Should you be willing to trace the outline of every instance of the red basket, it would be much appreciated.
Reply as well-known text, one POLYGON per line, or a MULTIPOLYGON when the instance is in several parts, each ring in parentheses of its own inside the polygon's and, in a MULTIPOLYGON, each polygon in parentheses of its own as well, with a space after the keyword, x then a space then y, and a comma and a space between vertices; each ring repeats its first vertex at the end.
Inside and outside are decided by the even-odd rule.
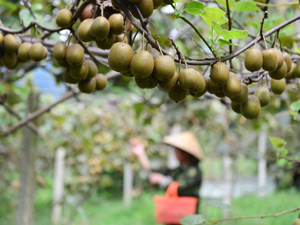
POLYGON ((191 215, 195 214, 197 209, 198 199, 194 197, 179 197, 178 194, 178 188, 179 184, 178 182, 174 182, 169 185, 165 196, 154 196, 155 218, 156 222, 166 224, 180 224, 180 219, 184 217, 184 216, 191 215))

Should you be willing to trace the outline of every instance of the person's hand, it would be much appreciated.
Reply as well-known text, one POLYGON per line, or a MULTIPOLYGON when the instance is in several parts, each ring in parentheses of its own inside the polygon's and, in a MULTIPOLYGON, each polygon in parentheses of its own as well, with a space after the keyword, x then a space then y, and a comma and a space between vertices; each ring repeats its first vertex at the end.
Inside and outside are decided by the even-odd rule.
POLYGON ((159 173, 152 173, 149 178, 150 183, 154 185, 158 184, 163 180, 165 176, 163 174, 159 173))
POLYGON ((130 139, 131 150, 133 154, 137 156, 137 157, 141 157, 141 156, 145 155, 145 150, 144 146, 142 142, 136 139, 130 139))

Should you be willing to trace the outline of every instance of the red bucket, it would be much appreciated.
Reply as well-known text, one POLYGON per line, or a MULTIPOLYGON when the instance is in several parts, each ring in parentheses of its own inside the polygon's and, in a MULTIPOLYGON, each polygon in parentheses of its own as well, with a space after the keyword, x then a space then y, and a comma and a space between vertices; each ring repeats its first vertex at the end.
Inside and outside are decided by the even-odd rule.
POLYGON ((155 218, 156 222, 166 224, 180 224, 180 218, 181 220, 184 216, 196 214, 198 199, 194 197, 179 197, 178 194, 178 188, 179 184, 178 182, 174 182, 169 185, 165 196, 154 196, 155 218))

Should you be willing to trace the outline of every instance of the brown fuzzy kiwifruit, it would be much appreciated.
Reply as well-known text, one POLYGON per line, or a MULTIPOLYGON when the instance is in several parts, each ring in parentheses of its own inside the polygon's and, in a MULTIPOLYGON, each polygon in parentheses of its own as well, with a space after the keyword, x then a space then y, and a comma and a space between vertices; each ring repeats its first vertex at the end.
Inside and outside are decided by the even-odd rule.
POLYGON ((99 73, 98 75, 97 73, 95 77, 96 81, 96 90, 102 90, 106 88, 107 86, 107 79, 104 75, 99 73))
POLYGON ((90 79, 86 79, 79 82, 78 85, 79 90, 84 93, 92 93, 96 88, 96 78, 94 77, 90 79))
POLYGON ((270 100, 270 93, 268 88, 264 87, 259 87, 255 92, 255 94, 258 98, 260 102, 261 107, 267 106, 269 104, 270 100))
POLYGON ((291 58, 287 53, 283 53, 285 63, 286 63, 287 68, 287 72, 289 72, 291 70, 292 66, 292 62, 291 58))
POLYGON ((285 60, 284 61, 284 56, 282 52, 280 50, 276 49, 275 49, 277 56, 278 64, 276 69, 279 69, 282 65, 285 60))
POLYGON ((190 94, 193 95, 193 92, 195 96, 197 94, 195 93, 199 93, 197 95, 203 92, 203 93, 206 91, 204 91, 206 88, 206 82, 202 74, 197 70, 195 70, 197 75, 198 84, 195 87, 190 90, 190 94))
POLYGON ((60 41, 55 44, 53 49, 53 53, 52 53, 54 58, 58 61, 65 61, 67 49, 66 44, 63 42, 60 41))
POLYGON ((13 69, 17 67, 18 63, 18 57, 16 53, 15 52, 9 53, 10 52, 6 52, 2 55, 1 60, 2 64, 7 68, 9 69, 13 69))
POLYGON ((273 79, 275 79, 279 80, 285 77, 287 73, 287 67, 285 62, 283 62, 281 67, 278 68, 278 66, 276 70, 272 71, 269 72, 269 76, 273 79))
POLYGON ((233 111, 239 114, 241 114, 241 104, 236 102, 231 101, 233 102, 231 102, 231 107, 233 111))
POLYGON ((192 68, 185 68, 187 69, 183 69, 179 72, 178 77, 180 87, 187 91, 189 91, 197 87, 200 81, 198 77, 197 71, 192 68))
POLYGON ((128 71, 130 67, 130 63, 132 59, 134 54, 132 49, 131 46, 125 43, 117 42, 119 43, 115 43, 112 47, 109 54, 108 59, 109 66, 114 70, 120 72, 124 71, 128 71))
POLYGON ((294 70, 294 74, 295 78, 300 78, 300 60, 296 65, 295 69, 294 70))
POLYGON ((96 18, 95 18, 90 28, 90 33, 96 40, 101 41, 105 40, 108 36, 110 31, 110 24, 108 20, 104 17, 100 16, 96 18))
POLYGON ((82 64, 78 66, 72 67, 72 65, 69 69, 69 72, 70 76, 76 80, 83 80, 87 78, 87 75, 89 71, 89 68, 87 62, 84 60, 82 64))
POLYGON ((136 77, 141 78, 145 78, 151 75, 153 71, 154 67, 154 61, 153 57, 149 52, 145 50, 140 50, 142 51, 138 51, 133 57, 130 64, 130 70, 132 74, 136 77))
POLYGON ((18 49, 20 45, 20 43, 17 37, 17 36, 11 34, 7 34, 4 36, 3 43, 3 44, 5 52, 9 53, 16 52, 18 49))
POLYGON ((120 42, 128 43, 128 39, 126 35, 123 33, 124 34, 117 35, 113 35, 114 41, 115 43, 120 42))
POLYGON ((34 61, 42 61, 40 60, 44 59, 45 54, 45 50, 43 45, 41 43, 37 42, 33 44, 32 45, 29 50, 29 54, 30 58, 34 61))
POLYGON ((90 60, 86 60, 87 65, 88 67, 88 71, 86 79, 92 79, 90 78, 95 77, 98 72, 98 68, 96 64, 93 62, 95 61, 93 61, 89 59, 90 60))
POLYGON ((85 20, 81 22, 77 30, 77 33, 80 40, 86 42, 92 41, 95 38, 91 35, 90 30, 92 25, 94 21, 94 19, 88 18, 90 19, 85 19, 85 20))
POLYGON ((109 18, 108 20, 110 24, 110 32, 113 34, 117 35, 122 34, 125 30, 124 18, 122 14, 118 13, 114 14, 112 14, 109 18))
POLYGON ((94 14, 94 10, 95 8, 93 3, 91 3, 87 5, 82 12, 80 16, 80 20, 83 21, 86 19, 91 18, 92 18, 94 14))
POLYGON ((244 117, 248 119, 253 119, 257 118, 261 110, 261 106, 258 97, 254 95, 249 95, 247 101, 241 105, 241 112, 244 117))
POLYGON ((113 35, 109 34, 107 38, 106 38, 102 41, 96 41, 97 46, 102 49, 109 49, 114 45, 115 41, 113 35))
POLYGON ((252 72, 257 71, 258 71, 262 68, 263 62, 263 58, 261 50, 257 48, 254 48, 250 50, 246 53, 245 61, 245 65, 246 69, 252 72))
POLYGON ((29 53, 30 47, 31 49, 32 44, 28 42, 25 42, 21 44, 18 49, 18 55, 19 59, 21 59, 23 61, 28 61, 30 58, 29 53))
POLYGON ((160 81, 165 81, 170 79, 174 76, 176 67, 175 68, 175 63, 173 59, 169 56, 167 55, 163 55, 161 56, 157 56, 154 61, 154 70, 153 72, 155 77, 160 81))
POLYGON ((174 75, 171 79, 164 81, 159 81, 159 87, 164 90, 168 91, 172 89, 177 84, 178 78, 178 74, 176 71, 174 75))
MULTIPOLYGON (((136 4, 140 11, 142 16, 144 17, 142 18, 147 18, 151 16, 153 12, 154 7, 153 0, 141 0, 136 4)), ((131 8, 131 11, 134 17, 139 18, 137 13, 136 10, 131 8)))
POLYGON ((162 5, 163 4, 163 0, 153 0, 153 4, 154 8, 155 9, 162 5))
POLYGON ((145 78, 143 78, 135 77, 135 81, 138 87, 142 88, 143 89, 148 88, 146 89, 151 89, 156 87, 158 84, 158 80, 152 75, 149 76, 145 78))
POLYGON ((267 71, 272 71, 276 69, 278 65, 278 58, 277 53, 275 49, 271 48, 271 49, 264 50, 262 53, 263 57, 263 64, 262 68, 267 71))
POLYGON ((285 79, 290 80, 290 79, 294 79, 296 77, 295 74, 296 76, 295 72, 296 64, 292 63, 292 65, 290 71, 286 74, 285 79))
POLYGON ((180 101, 184 100, 185 96, 186 98, 187 92, 187 91, 183 89, 177 84, 172 88, 172 89, 168 91, 168 95, 170 99, 176 102, 180 102, 180 101))
POLYGON ((210 76, 211 79, 214 83, 218 84, 222 84, 226 83, 229 77, 229 70, 226 64, 221 62, 217 62, 211 67, 210 76))
POLYGON ((223 90, 222 89, 221 87, 220 89, 215 92, 215 95, 220 98, 222 98, 226 97, 226 96, 223 90))
POLYGON ((214 94, 219 91, 222 90, 222 86, 221 84, 217 84, 215 83, 210 79, 208 79, 206 83, 207 89, 208 92, 212 94, 214 94))
POLYGON ((66 60, 70 66, 77 66, 81 64, 84 58, 84 50, 81 45, 77 44, 72 44, 72 45, 68 47, 66 54, 66 60))
POLYGON ((272 92, 279 95, 283 93, 284 92, 286 88, 286 84, 285 79, 278 80, 272 79, 271 82, 271 88, 272 92))
POLYGON ((241 82, 237 79, 233 73, 230 73, 230 76, 226 83, 222 85, 222 88, 224 93, 227 97, 232 98, 236 97, 240 94, 242 90, 242 86, 241 82))
POLYGON ((63 79, 65 83, 73 84, 77 84, 80 80, 75 79, 70 75, 69 70, 66 70, 63 75, 63 79))
POLYGON ((242 83, 242 88, 240 94, 235 97, 231 98, 232 101, 237 103, 241 104, 245 102, 247 100, 249 91, 248 90, 248 86, 246 84, 242 83))
POLYGON ((59 27, 64 28, 69 28, 72 24, 72 14, 70 10, 66 9, 62 9, 60 10, 59 10, 56 16, 56 23, 59 27))

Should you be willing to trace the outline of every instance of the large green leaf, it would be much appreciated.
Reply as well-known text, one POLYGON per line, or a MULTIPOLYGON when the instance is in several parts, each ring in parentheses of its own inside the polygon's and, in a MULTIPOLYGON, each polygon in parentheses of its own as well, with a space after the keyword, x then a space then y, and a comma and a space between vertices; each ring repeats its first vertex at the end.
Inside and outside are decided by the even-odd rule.
POLYGON ((237 3, 235 9, 236 7, 236 11, 240 12, 249 11, 259 11, 259 8, 258 8, 253 0, 242 0, 237 3))
POLYGON ((224 37, 222 38, 226 40, 235 39, 241 39, 247 37, 248 33, 248 31, 246 30, 238 30, 234 29, 230 30, 230 31, 226 29, 222 29, 218 24, 214 23, 213 22, 213 27, 218 35, 224 37))
POLYGON ((284 146, 285 148, 286 142, 286 141, 280 138, 276 137, 269 137, 269 139, 271 143, 276 150, 279 150, 283 148, 284 146))
POLYGON ((194 15, 199 15, 203 12, 202 11, 205 7, 202 3, 193 1, 191 2, 187 5, 185 10, 186 10, 187 13, 194 15))
POLYGON ((182 225, 199 225, 204 223, 205 222, 205 218, 201 215, 191 215, 183 217, 180 221, 182 225))
POLYGON ((222 10, 218 8, 214 7, 211 8, 205 8, 203 12, 200 14, 204 21, 210 26, 212 26, 214 22, 215 23, 219 25, 221 25, 227 23, 228 19, 225 17, 226 13, 222 10))

